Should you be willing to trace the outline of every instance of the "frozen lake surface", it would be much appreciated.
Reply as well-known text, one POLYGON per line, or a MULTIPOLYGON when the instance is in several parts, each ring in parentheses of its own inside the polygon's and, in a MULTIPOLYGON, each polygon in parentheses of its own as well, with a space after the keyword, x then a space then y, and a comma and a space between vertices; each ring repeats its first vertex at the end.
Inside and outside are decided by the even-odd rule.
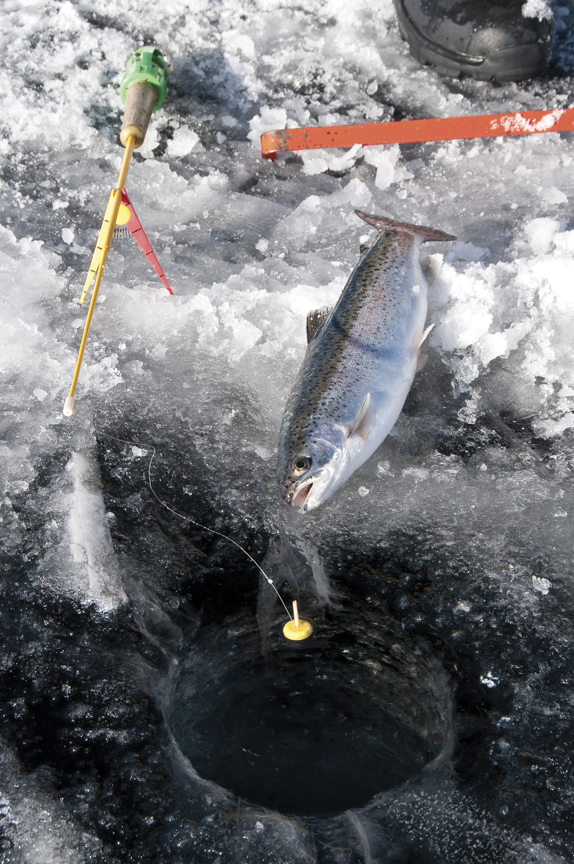
POLYGON ((2 862, 20 864, 255 862, 259 864, 419 864, 574 861, 573 659, 574 257, 574 138, 571 134, 308 153, 262 161, 258 135, 272 128, 570 107, 574 58, 574 5, 555 5, 557 25, 552 67, 543 80, 501 86, 443 79, 408 56, 388 0, 115 1, 5 0, 0 11, 3 56, 0 123, 0 294, 2 595, 0 771, 2 862), (322 508, 304 516, 282 505, 275 475, 277 436, 284 405, 304 352, 306 313, 336 300, 372 231, 353 214, 356 208, 454 233, 457 242, 425 246, 440 271, 429 292, 429 359, 413 386, 397 426, 375 455, 322 508), (119 82, 130 52, 143 43, 158 44, 174 61, 166 99, 130 169, 127 190, 176 295, 170 298, 131 239, 114 242, 108 260, 71 418, 62 417, 87 309, 77 305, 104 209, 121 161, 119 82), (314 640, 298 652, 281 641, 285 613, 270 588, 240 551, 163 508, 147 485, 151 448, 154 489, 172 508, 241 542, 316 626, 314 640))

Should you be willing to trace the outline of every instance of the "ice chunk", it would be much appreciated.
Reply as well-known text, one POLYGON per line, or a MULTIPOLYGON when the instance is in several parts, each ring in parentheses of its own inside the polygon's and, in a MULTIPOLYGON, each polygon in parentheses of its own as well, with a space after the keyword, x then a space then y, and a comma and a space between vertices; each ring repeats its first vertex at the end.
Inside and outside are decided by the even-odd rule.
POLYGON ((302 151, 301 155, 304 165, 304 173, 310 175, 318 174, 328 170, 337 171, 346 171, 353 167, 362 145, 357 144, 345 151, 333 150, 312 150, 302 151))
MULTIPOLYGON (((433 287, 431 299, 441 310, 439 315, 431 314, 437 325, 429 341, 446 353, 461 390, 476 382, 492 361, 499 358, 511 359, 507 369, 513 372, 506 380, 506 399, 512 401, 518 411, 526 413, 535 405, 539 415, 534 421, 538 433, 551 438, 572 427, 572 403, 562 386, 571 380, 572 371, 570 345, 570 334, 574 325, 574 300, 570 277, 574 232, 562 230, 559 221, 547 218, 537 218, 525 224, 523 231, 527 242, 517 238, 517 250, 521 251, 511 263, 501 262, 487 265, 477 262, 461 267, 445 263, 433 287)), ((481 390, 476 390, 474 397, 477 411, 481 404, 481 390)))
POLYGON ((552 9, 547 0, 528 0, 522 7, 522 16, 528 18, 537 18, 540 20, 551 20, 553 17, 552 9))
POLYGON ((248 137, 256 147, 260 147, 260 138, 263 133, 269 131, 286 128, 287 122, 287 112, 282 108, 275 108, 265 105, 260 110, 260 114, 256 114, 249 122, 250 130, 248 137))
POLYGON ((199 137, 195 131, 185 125, 175 130, 172 140, 168 142, 167 153, 170 157, 182 157, 190 154, 199 141, 199 137))
POLYGON ((542 577, 538 577, 533 574, 532 579, 533 588, 537 591, 544 595, 548 594, 552 584, 548 579, 542 577))
POLYGON ((363 148, 361 155, 363 155, 366 163, 373 165, 376 169, 375 185, 378 189, 383 190, 387 189, 393 182, 397 182, 403 179, 412 178, 413 175, 401 166, 397 170, 397 163, 400 158, 400 150, 398 145, 391 146, 373 146, 363 148))
POLYGON ((496 687, 499 682, 499 678, 489 673, 481 676, 480 680, 484 685, 490 689, 496 687))
POLYGON ((159 137, 157 128, 153 116, 148 129, 143 144, 138 148, 137 153, 147 159, 153 159, 154 155, 153 151, 159 145, 159 137))
POLYGON ((234 54, 240 53, 250 60, 255 59, 255 46, 253 40, 248 34, 242 33, 236 30, 228 30, 223 33, 223 43, 227 52, 234 54))
POLYGON ((550 186, 543 191, 541 196, 544 201, 549 204, 556 205, 566 203, 568 200, 567 196, 555 186, 550 186))
POLYGON ((532 220, 523 227, 533 252, 537 255, 548 254, 555 235, 560 229, 560 223, 556 220, 545 217, 532 220))

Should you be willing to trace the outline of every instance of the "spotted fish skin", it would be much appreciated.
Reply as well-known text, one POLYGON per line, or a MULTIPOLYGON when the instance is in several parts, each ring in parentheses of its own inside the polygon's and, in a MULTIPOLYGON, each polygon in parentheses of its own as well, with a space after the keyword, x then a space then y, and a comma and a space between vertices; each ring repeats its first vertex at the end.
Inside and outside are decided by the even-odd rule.
POLYGON ((281 427, 279 446, 278 477, 283 496, 288 503, 308 511, 320 505, 376 450, 395 424, 410 389, 416 370, 427 310, 427 284, 419 262, 419 246, 426 240, 454 240, 453 236, 433 229, 355 212, 381 232, 374 244, 362 257, 347 283, 334 309, 312 313, 308 321, 309 342, 304 360, 288 400, 281 427))

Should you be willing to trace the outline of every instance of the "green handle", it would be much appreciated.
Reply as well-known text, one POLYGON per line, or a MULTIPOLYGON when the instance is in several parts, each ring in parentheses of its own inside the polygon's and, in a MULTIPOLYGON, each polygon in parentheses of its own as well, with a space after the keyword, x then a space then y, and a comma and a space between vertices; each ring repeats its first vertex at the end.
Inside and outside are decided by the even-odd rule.
POLYGON ((127 63, 120 90, 120 97, 125 107, 127 90, 134 82, 147 82, 153 85, 157 92, 157 100, 153 109, 154 113, 161 107, 164 101, 167 87, 167 78, 170 71, 170 65, 168 60, 160 49, 149 46, 143 46, 135 51, 127 63))

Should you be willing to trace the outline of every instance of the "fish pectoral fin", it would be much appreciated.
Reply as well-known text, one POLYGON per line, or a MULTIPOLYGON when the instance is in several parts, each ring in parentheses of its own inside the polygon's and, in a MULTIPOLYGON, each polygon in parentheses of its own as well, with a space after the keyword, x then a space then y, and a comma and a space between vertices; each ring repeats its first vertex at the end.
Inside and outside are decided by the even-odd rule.
POLYGON ((442 265, 442 256, 434 254, 436 255, 430 255, 421 260, 420 263, 421 268, 430 288, 440 272, 442 265))
POLYGON ((322 308, 310 311, 307 316, 306 326, 307 340, 309 342, 321 332, 326 322, 332 311, 332 307, 322 307, 322 308))
POLYGON ((365 398, 358 414, 354 422, 349 428, 349 437, 356 435, 366 441, 368 436, 369 429, 371 425, 374 415, 374 411, 370 394, 369 392, 365 398))

